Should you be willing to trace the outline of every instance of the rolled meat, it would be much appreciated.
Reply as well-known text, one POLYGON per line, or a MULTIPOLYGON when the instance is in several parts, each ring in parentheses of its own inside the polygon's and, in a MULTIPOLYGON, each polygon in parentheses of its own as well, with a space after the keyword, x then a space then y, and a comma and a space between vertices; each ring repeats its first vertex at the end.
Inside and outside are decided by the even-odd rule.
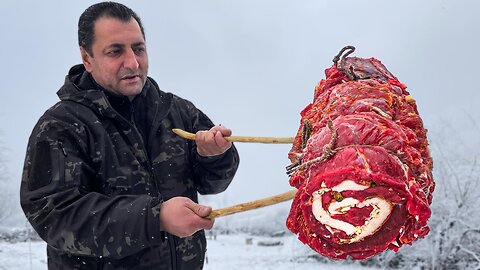
POLYGON ((432 160, 429 153, 426 131, 417 110, 415 101, 406 90, 406 86, 390 73, 380 61, 374 58, 346 57, 355 50, 347 45, 334 59, 334 65, 325 71, 326 78, 321 80, 315 89, 313 102, 301 112, 301 124, 289 155, 292 164, 287 168, 290 184, 298 189, 286 223, 287 227, 303 242, 322 255, 334 259, 366 259, 388 249, 396 251, 401 247, 427 235, 429 231, 427 223, 431 213, 429 207, 435 185, 432 178, 432 160))

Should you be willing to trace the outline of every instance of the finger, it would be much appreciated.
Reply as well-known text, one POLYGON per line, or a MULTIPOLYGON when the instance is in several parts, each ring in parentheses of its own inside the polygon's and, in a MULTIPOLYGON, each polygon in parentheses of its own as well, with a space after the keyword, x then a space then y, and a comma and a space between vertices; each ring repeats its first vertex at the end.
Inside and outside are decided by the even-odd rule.
POLYGON ((215 142, 218 147, 223 151, 229 149, 231 147, 232 143, 225 140, 223 136, 219 131, 215 136, 215 142))
POLYGON ((195 140, 198 144, 199 142, 202 143, 210 141, 213 141, 214 137, 214 133, 207 131, 199 131, 196 133, 195 140))
POLYGON ((209 219, 197 217, 195 223, 196 227, 200 229, 206 229, 208 230, 212 228, 214 224, 215 220, 213 219, 209 219))
POLYGON ((227 142, 224 137, 230 136, 232 133, 232 131, 224 126, 219 125, 212 128, 211 131, 215 132, 214 135, 215 142, 217 146, 219 146, 222 150, 227 149, 230 147, 231 143, 227 142))
POLYGON ((188 201, 186 201, 186 206, 191 210, 198 216, 203 218, 207 216, 211 213, 212 209, 211 207, 198 204, 190 200, 188 201))
POLYGON ((216 133, 219 129, 220 131, 220 127, 222 126, 216 125, 212 127, 208 130, 210 131, 214 133, 216 133))
POLYGON ((224 126, 220 125, 217 125, 213 127, 209 130, 211 131, 215 134, 219 132, 224 136, 231 136, 232 132, 231 130, 224 126))
POLYGON ((210 145, 215 143, 214 136, 211 132, 207 131, 198 131, 196 134, 195 140, 197 145, 197 151, 199 155, 203 156, 207 156, 211 155, 211 150, 209 149, 210 145))
POLYGON ((229 136, 233 135, 232 134, 232 133, 231 129, 229 129, 223 126, 218 126, 218 130, 224 137, 229 136))
POLYGON ((224 137, 229 136, 231 136, 232 132, 232 131, 224 126, 220 125, 216 125, 209 130, 214 133, 216 135, 217 133, 221 133, 224 137))
POLYGON ((195 136, 195 140, 198 142, 199 141, 204 141, 206 136, 205 131, 198 131, 195 136))
POLYGON ((200 228, 207 230, 213 229, 212 228, 213 226, 215 221, 214 219, 201 219, 200 224, 200 228))

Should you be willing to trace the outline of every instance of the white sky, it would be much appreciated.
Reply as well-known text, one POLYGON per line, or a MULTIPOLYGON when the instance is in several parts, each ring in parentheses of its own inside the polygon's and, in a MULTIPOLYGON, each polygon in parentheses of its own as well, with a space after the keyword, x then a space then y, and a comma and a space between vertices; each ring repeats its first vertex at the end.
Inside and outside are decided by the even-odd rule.
MULTIPOLYGON (((480 132, 480 88, 476 82, 480 75, 479 63, 480 33, 480 1, 442 0, 414 1, 351 0, 347 1, 308 0, 304 1, 270 0, 214 1, 181 0, 177 1, 121 1, 136 11, 143 21, 146 32, 150 63, 150 76, 156 79, 162 89, 179 95, 192 101, 216 122, 231 128, 235 135, 294 136, 299 124, 299 112, 311 101, 314 87, 324 76, 324 70, 331 66, 333 57, 344 45, 354 45, 357 49, 354 56, 378 58, 408 87, 431 134, 440 134, 446 130, 446 122, 451 135, 460 136, 466 131, 466 139, 458 137, 466 150, 477 149, 480 145, 465 142, 480 132)), ((0 44, 0 76, 1 80, 0 119, 0 138, 9 149, 7 156, 12 177, 12 191, 17 192, 20 180, 27 140, 33 126, 43 112, 57 101, 56 92, 63 83, 64 77, 71 66, 80 62, 76 35, 78 17, 93 1, 28 1, 2 0, 0 12, 0 22, 2 37, 0 44)), ((237 144, 241 157, 241 166, 236 178, 226 193, 220 196, 222 205, 243 202, 286 191, 289 187, 284 168, 288 163, 287 154, 291 146, 281 145, 253 145, 237 144)))

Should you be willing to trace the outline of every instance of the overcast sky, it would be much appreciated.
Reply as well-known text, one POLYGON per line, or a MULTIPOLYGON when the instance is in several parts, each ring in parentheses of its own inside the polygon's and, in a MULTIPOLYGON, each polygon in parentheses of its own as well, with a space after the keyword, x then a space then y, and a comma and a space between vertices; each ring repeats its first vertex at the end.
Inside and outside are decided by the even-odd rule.
MULTIPOLYGON (((417 102, 420 113, 431 135, 449 132, 442 140, 449 140, 451 134, 468 151, 478 151, 478 141, 470 143, 469 139, 478 136, 480 121, 479 53, 480 43, 480 1, 440 0, 416 1, 384 1, 380 0, 360 1, 320 0, 298 1, 274 0, 210 1, 158 1, 121 1, 136 11, 143 21, 146 32, 150 64, 149 75, 155 79, 163 90, 172 92, 192 101, 215 122, 230 127, 236 135, 279 136, 294 136, 299 124, 299 112, 312 100, 314 87, 324 76, 324 70, 332 65, 332 59, 344 45, 354 45, 357 49, 354 56, 378 58, 404 83, 417 102)), ((0 45, 0 72, 2 97, 0 101, 0 138, 8 148, 8 153, 3 153, 9 161, 13 193, 18 191, 27 140, 34 125, 43 112, 58 100, 56 92, 62 84, 69 67, 80 62, 76 31, 79 14, 95 1, 26 1, 2 0, 0 12, 0 23, 2 38, 0 45)), ((284 167, 288 164, 287 154, 291 146, 283 145, 255 145, 237 144, 241 157, 241 165, 236 178, 220 202, 228 204, 243 202, 286 191, 289 187, 284 167)))

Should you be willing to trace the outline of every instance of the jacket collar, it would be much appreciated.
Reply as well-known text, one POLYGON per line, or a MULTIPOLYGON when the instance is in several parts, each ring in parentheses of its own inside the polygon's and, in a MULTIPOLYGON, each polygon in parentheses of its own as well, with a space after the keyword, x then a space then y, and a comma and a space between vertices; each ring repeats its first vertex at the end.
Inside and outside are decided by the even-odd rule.
MULTIPOLYGON (((89 107, 97 113, 105 117, 115 118, 119 117, 118 113, 113 109, 111 102, 129 102, 128 97, 115 94, 105 90, 92 79, 91 75, 85 70, 84 65, 80 64, 72 67, 65 79, 64 85, 58 90, 57 94, 62 101, 73 101, 89 107)), ((156 83, 152 78, 148 77, 142 92, 135 98, 145 98, 150 108, 156 112, 154 119, 159 120, 163 119, 168 112, 172 102, 172 94, 161 91, 156 83)))

